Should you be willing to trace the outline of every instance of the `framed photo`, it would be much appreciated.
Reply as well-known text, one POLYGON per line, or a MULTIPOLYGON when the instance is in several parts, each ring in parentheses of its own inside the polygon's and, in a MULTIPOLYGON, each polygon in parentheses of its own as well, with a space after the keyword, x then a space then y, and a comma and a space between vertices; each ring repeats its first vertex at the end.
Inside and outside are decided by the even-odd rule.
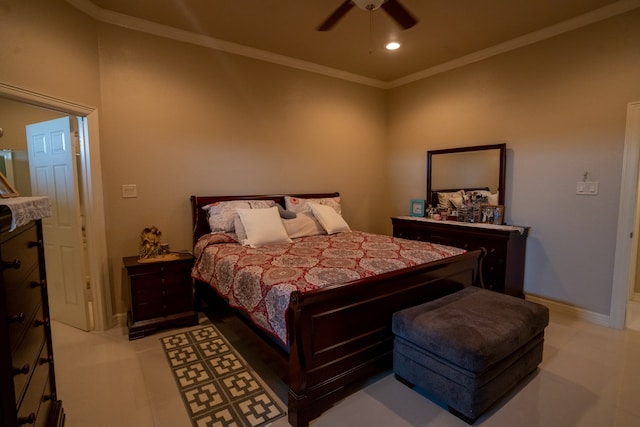
POLYGON ((19 196, 18 192, 15 190, 11 184, 7 179, 1 171, 0 173, 0 197, 5 198, 15 197, 19 196))
POLYGON ((425 216, 425 200, 421 199, 412 199, 410 202, 410 216, 423 217, 425 216))
POLYGON ((504 205, 482 205, 481 210, 481 223, 490 223, 499 225, 503 224, 504 218, 504 205))

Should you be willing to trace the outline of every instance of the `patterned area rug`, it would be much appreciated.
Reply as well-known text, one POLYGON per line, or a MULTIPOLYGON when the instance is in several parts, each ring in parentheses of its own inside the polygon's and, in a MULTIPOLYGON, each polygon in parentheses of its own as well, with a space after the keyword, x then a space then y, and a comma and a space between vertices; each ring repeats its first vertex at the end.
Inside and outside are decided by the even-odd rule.
POLYGON ((191 419, 194 427, 258 427, 263 426, 285 415, 282 403, 273 397, 271 391, 266 388, 262 380, 248 365, 229 343, 225 337, 212 324, 205 327, 161 338, 162 345, 191 419))

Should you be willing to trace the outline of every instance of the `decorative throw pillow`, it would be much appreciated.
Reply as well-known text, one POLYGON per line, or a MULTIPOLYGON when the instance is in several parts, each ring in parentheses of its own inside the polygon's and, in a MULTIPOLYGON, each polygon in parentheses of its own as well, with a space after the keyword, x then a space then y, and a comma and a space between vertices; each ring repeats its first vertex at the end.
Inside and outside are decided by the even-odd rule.
POLYGON ((286 209, 293 212, 298 213, 308 211, 310 211, 309 203, 314 203, 322 205, 330 206, 339 214, 341 214, 341 207, 340 196, 328 198, 324 198, 308 199, 300 198, 289 196, 285 196, 286 209))
POLYGON ((201 208, 208 212, 208 221, 212 232, 230 232, 234 231, 234 220, 237 215, 236 208, 247 209, 251 208, 254 209, 266 208, 274 206, 276 202, 269 200, 233 200, 231 201, 223 201, 212 203, 201 208))
POLYGON ((241 243, 255 248, 264 245, 271 243, 279 243, 292 242, 288 236, 278 212, 277 206, 269 208, 255 209, 236 209, 247 236, 241 243))
POLYGON ((315 203, 310 203, 310 208, 316 218, 328 234, 333 234, 341 232, 351 231, 349 226, 340 214, 335 211, 335 209, 330 206, 322 205, 315 203))
POLYGON ((299 214, 298 213, 296 218, 283 220, 283 223, 289 237, 292 238, 297 238, 322 234, 326 234, 326 233, 322 226, 314 216, 312 212, 303 212, 299 214))

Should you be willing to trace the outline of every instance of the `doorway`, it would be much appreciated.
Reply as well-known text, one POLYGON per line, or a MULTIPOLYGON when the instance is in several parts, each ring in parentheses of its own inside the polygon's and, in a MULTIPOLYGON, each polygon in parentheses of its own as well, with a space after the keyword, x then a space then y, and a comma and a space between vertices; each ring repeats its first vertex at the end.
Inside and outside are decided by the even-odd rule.
POLYGON ((82 167, 79 156, 80 134, 81 124, 85 118, 66 116, 63 117, 25 125, 32 196, 47 196, 52 207, 50 216, 42 220, 49 300, 52 319, 86 331, 91 330, 92 320, 89 311, 91 283, 85 272, 86 249, 84 231, 82 201, 80 189, 84 187, 78 172, 82 167))
POLYGON ((635 301, 631 301, 634 294, 636 277, 640 272, 639 262, 640 252, 639 244, 640 228, 640 177, 639 173, 640 165, 640 101, 628 104, 622 172, 618 221, 611 304, 610 309, 610 326, 621 329, 635 323, 635 301))
POLYGON ((92 287, 94 330, 107 330, 115 324, 115 319, 112 313, 108 260, 107 256, 106 243, 103 195, 98 126, 99 120, 99 114, 96 108, 75 103, 0 82, 0 98, 12 100, 25 105, 39 107, 71 116, 83 118, 80 124, 79 134, 87 137, 80 138, 79 145, 79 162, 81 166, 78 171, 84 184, 81 190, 85 220, 87 258, 87 275, 92 287))

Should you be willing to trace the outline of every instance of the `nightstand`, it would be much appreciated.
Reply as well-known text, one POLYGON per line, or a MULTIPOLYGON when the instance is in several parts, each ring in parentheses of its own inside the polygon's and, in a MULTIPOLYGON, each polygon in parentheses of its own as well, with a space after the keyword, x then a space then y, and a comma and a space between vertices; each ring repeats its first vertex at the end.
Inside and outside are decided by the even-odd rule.
POLYGON ((128 275, 131 299, 131 308, 128 313, 129 340, 142 337, 159 329, 172 326, 189 326, 197 324, 198 316, 194 308, 193 293, 193 282, 191 276, 194 258, 191 254, 181 253, 170 253, 173 258, 165 256, 165 260, 140 262, 139 257, 124 257, 123 262, 128 275))

